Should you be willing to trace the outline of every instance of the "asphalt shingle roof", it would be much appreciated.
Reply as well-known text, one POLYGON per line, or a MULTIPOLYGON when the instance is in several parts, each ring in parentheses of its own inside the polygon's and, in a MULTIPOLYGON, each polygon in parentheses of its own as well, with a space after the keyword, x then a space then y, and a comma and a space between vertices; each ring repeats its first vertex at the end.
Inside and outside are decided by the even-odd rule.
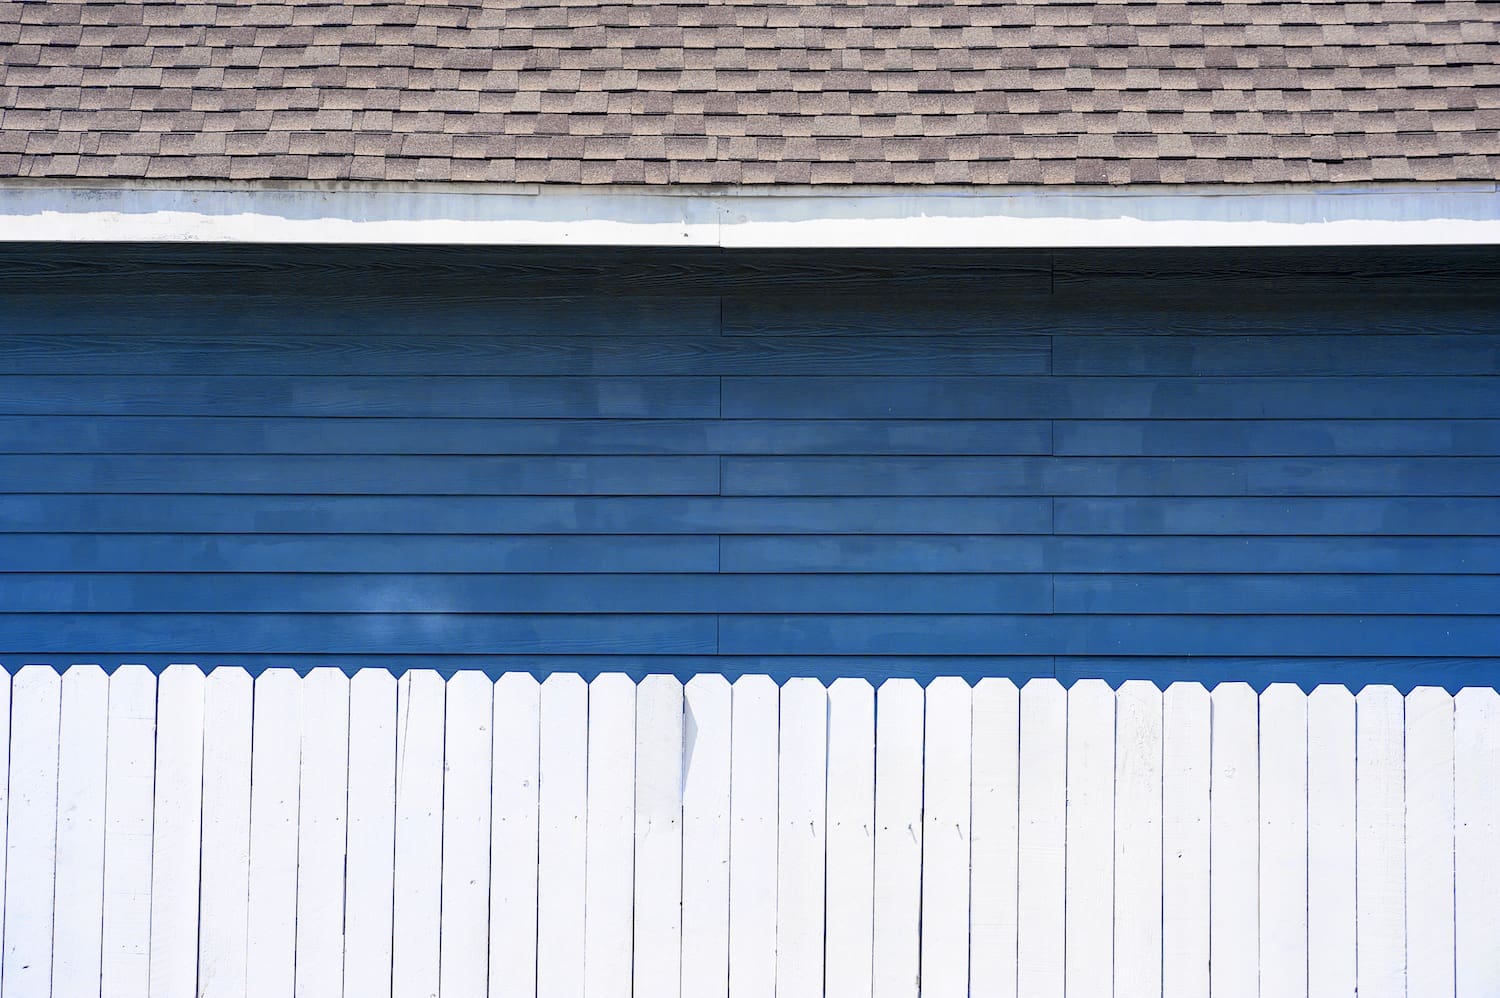
POLYGON ((605 2, 577 0, 480 0, 476 2, 89 2, 0 0, 0 177, 63 178, 543 182, 600 184, 1059 184, 1425 181, 1500 179, 1500 2, 1459 0, 1379 2, 962 2, 605 2))

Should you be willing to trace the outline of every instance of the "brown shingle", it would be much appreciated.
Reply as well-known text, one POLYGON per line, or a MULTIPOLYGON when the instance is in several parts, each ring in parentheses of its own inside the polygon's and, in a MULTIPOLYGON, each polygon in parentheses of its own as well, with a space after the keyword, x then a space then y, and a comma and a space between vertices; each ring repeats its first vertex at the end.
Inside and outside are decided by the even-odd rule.
POLYGON ((1500 178, 1500 5, 1471 0, 1414 3, 1256 2, 911 3, 905 0, 697 3, 494 0, 478 5, 425 0, 370 4, 128 3, 0 4, 0 176, 406 180, 569 183, 1053 184, 1350 182, 1500 178))

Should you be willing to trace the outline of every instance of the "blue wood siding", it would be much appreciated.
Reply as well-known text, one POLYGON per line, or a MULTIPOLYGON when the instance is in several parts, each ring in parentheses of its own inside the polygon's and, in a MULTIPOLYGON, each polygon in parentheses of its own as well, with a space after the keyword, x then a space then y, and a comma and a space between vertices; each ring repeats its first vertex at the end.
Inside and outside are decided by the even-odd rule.
POLYGON ((1491 250, 1159 253, 788 253, 11 247, 0 252, 0 662, 315 665, 794 675, 991 675, 1449 685, 1500 683, 1500 256, 1491 250))

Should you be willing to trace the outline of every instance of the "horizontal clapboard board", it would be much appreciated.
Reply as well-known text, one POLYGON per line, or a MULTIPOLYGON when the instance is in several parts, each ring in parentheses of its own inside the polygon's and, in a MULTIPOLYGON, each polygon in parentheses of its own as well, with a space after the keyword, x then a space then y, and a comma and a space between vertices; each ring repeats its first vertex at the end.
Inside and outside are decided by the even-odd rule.
POLYGON ((1500 679, 1500 260, 1484 250, 987 253, 548 251, 53 246, 0 249, 0 655, 11 661, 170 662, 175 654, 258 669, 271 664, 502 669, 800 674, 1086 676, 1355 682, 1364 673, 1398 685, 1500 679))

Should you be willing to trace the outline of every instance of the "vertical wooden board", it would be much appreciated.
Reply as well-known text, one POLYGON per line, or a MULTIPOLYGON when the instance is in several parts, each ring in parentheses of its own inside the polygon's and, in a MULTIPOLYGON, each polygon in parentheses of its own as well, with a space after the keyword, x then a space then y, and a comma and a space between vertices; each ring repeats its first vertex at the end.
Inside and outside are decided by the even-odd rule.
POLYGON ((827 792, 825 985, 827 998, 872 998, 873 931, 875 738, 874 691, 867 679, 839 678, 828 687, 828 787, 827 792))
POLYGON ((242 668, 217 667, 207 676, 204 688, 203 805, 202 822, 200 923, 198 934, 198 988, 203 998, 236 998, 247 993, 246 949, 250 858, 250 817, 253 681, 242 668))
POLYGON ((1349 998, 1355 994, 1355 872, 1355 707, 1353 695, 1343 686, 1319 686, 1307 699, 1308 777, 1308 990, 1310 995, 1349 998))
POLYGON ((633 885, 635 750, 635 685, 626 675, 614 673, 597 676, 589 685, 588 718, 584 995, 588 998, 628 998, 632 977, 631 965, 633 885))
MULTIPOLYGON (((12 678, 9 672, 0 666, 0 815, 8 816, 9 786, 9 767, 11 732, 11 700, 12 678)), ((8 847, 7 820, 0 820, 0 857, 4 857, 8 847)), ((0 933, 3 933, 5 886, 4 871, 0 868, 0 933)), ((0 936, 0 970, 3 970, 3 936, 0 936)))
POLYGON ((1258 943, 1258 697, 1245 683, 1224 683, 1211 692, 1210 881, 1210 989, 1215 998, 1254 997, 1257 991, 1258 943))
POLYGON ((1500 840, 1500 693, 1493 689, 1463 689, 1455 698, 1454 739, 1455 788, 1455 944, 1456 994, 1461 998, 1476 998, 1500 994, 1500 929, 1500 855, 1495 843, 1500 840))
POLYGON ((103 892, 106 749, 109 679, 97 665, 76 665, 62 675, 58 773, 57 855, 51 984, 54 995, 99 994, 103 892))
POLYGON ((52 959, 58 782, 61 678, 51 666, 25 666, 14 676, 5 879, 3 979, 6 994, 44 998, 49 994, 52 959))
POLYGON ((122 998, 142 998, 148 993, 149 973, 152 839, 156 704, 156 677, 143 666, 129 665, 118 668, 110 677, 106 765, 104 918, 102 926, 101 993, 122 998))
POLYGON ((1405 699, 1405 741, 1406 831, 1405 842, 1407 993, 1417 995, 1451 995, 1455 992, 1454 853, 1454 699, 1442 688, 1424 687, 1413 690, 1405 699))
POLYGON ((255 679, 252 734, 250 825, 250 868, 247 922, 247 994, 269 998, 291 998, 295 986, 297 855, 300 757, 302 722, 302 681, 293 670, 277 668, 264 671, 255 679))
POLYGON ((295 989, 299 998, 337 997, 343 993, 344 913, 348 783, 349 679, 341 670, 318 667, 302 679, 303 701, 299 783, 297 900, 295 989))
POLYGON ((493 773, 491 811, 489 994, 492 998, 534 998, 537 992, 538 808, 540 713, 540 684, 526 672, 501 675, 493 689, 493 773))
POLYGON ((683 804, 683 686, 675 677, 653 674, 642 681, 636 692, 636 763, 634 853, 634 994, 676 998, 680 995, 682 958, 683 804))
POLYGON ((729 972, 729 998, 771 998, 775 993, 775 950, 776 914, 778 689, 768 676, 743 676, 733 683, 731 733, 729 972))
POLYGON ((1122 685, 1115 697, 1114 915, 1113 922, 1114 998, 1158 998, 1162 993, 1162 827, 1163 725, 1162 692, 1152 683, 1132 680, 1122 685))
POLYGON ((1069 996, 1109 996, 1113 983, 1105 969, 1113 966, 1113 899, 1115 696, 1106 683, 1098 679, 1076 682, 1067 694, 1067 799, 1066 822, 1066 947, 1065 968, 1066 990, 1069 996))
POLYGON ((1211 701, 1208 693, 1200 684, 1174 683, 1164 692, 1162 700, 1163 724, 1162 813, 1163 995, 1167 998, 1205 998, 1209 994, 1211 701))
POLYGON ((699 675, 690 680, 684 689, 685 715, 683 775, 682 946, 681 994, 687 998, 724 998, 728 992, 729 939, 731 735, 732 689, 721 675, 699 675))
POLYGON ((152 874, 150 989, 151 995, 192 997, 197 991, 197 936, 199 913, 204 703, 204 675, 196 665, 171 665, 159 676, 152 874))
POLYGON ((780 691, 778 765, 777 910, 776 943, 776 998, 815 998, 822 995, 824 980, 825 868, 827 768, 827 697, 825 687, 815 678, 789 679, 780 691))
POLYGON ((489 904, 491 829, 493 682, 481 672, 469 671, 451 675, 446 684, 442 826, 440 984, 442 996, 484 995, 488 984, 489 904))
POLYGON ((1015 998, 1017 982, 1017 909, 1019 790, 1019 691, 1009 679, 984 678, 972 690, 970 893, 970 991, 975 995, 1015 998))
POLYGON ((1017 919, 1018 994, 1038 998, 1064 995, 1066 869, 1065 865, 1067 778, 1067 691, 1053 679, 1028 680, 1020 694, 1020 736, 1017 919))
POLYGON ((438 993, 440 942, 445 683, 435 670, 410 670, 397 679, 395 850, 392 967, 392 991, 394 998, 430 998, 438 993))
POLYGON ((1307 987, 1307 698, 1298 687, 1286 684, 1269 686, 1260 696, 1259 817, 1259 882, 1260 994, 1269 998, 1306 996, 1307 987))
POLYGON ((397 680, 384 669, 369 668, 356 672, 349 685, 349 759, 344 924, 344 982, 346 995, 374 998, 387 998, 391 991, 393 905, 397 680))
POLYGON ((876 704, 876 747, 873 969, 873 994, 878 998, 913 998, 919 993, 922 807, 922 771, 924 695, 920 686, 910 679, 891 679, 879 686, 876 704))
POLYGON ((1369 686, 1356 695, 1356 973, 1359 998, 1405 995, 1404 796, 1404 703, 1398 692, 1390 686, 1369 686))
POLYGON ((580 676, 560 673, 547 676, 540 689, 538 893, 537 964, 537 998, 578 998, 583 994, 584 966, 586 830, 589 689, 580 676))
POLYGON ((936 678, 925 691, 920 982, 923 996, 962 998, 969 993, 970 901, 972 691, 966 682, 956 678, 936 678))

